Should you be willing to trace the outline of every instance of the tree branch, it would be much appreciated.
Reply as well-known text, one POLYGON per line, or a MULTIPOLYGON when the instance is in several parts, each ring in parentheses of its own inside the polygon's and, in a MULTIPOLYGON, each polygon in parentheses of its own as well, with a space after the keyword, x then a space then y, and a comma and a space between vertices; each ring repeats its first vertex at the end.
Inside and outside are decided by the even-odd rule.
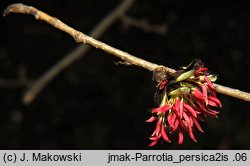
MULTIPOLYGON (((45 86, 53 79, 65 69, 75 62, 81 58, 89 51, 91 47, 87 45, 81 44, 78 46, 58 62, 54 65, 39 78, 31 84, 28 85, 27 89, 24 94, 23 99, 24 104, 28 104, 32 103, 45 86)), ((123 0, 118 6, 105 17, 104 18, 90 33, 89 36, 90 36, 97 39, 107 30, 110 25, 118 19, 122 17, 126 11, 130 8, 134 1, 135 0, 123 0)))
MULTIPOLYGON (((31 6, 27 6, 22 4, 13 4, 8 7, 4 10, 4 15, 7 15, 11 13, 16 13, 29 14, 33 15, 36 19, 44 21, 61 30, 67 33, 73 37, 76 41, 76 42, 86 44, 111 54, 121 59, 125 62, 129 63, 133 65, 138 66, 151 71, 155 71, 155 70, 160 68, 165 72, 170 73, 174 73, 175 71, 174 69, 168 68, 164 66, 158 65, 147 61, 134 56, 128 53, 115 48, 92 38, 81 32, 76 30, 60 21, 60 20, 45 13, 31 6)), ((216 91, 223 94, 241 99, 250 102, 250 93, 245 92, 234 89, 227 87, 221 85, 215 84, 216 91)))

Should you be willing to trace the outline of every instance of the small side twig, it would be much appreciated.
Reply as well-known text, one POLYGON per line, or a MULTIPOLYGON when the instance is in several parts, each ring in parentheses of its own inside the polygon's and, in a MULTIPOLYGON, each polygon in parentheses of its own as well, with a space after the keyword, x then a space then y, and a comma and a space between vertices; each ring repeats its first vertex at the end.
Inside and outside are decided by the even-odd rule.
MULTIPOLYGON (((76 41, 76 42, 83 43, 102 50, 115 56, 121 59, 125 62, 129 63, 136 66, 141 67, 148 70, 153 71, 160 68, 166 72, 170 73, 174 73, 176 71, 173 69, 169 68, 152 63, 134 56, 128 53, 115 48, 97 40, 88 36, 85 34, 70 27, 62 22, 56 18, 49 15, 31 6, 27 6, 22 4, 12 4, 4 11, 4 15, 6 15, 12 13, 16 13, 29 14, 34 15, 36 19, 44 21, 61 30, 67 33, 73 37, 76 41)), ((245 92, 237 90, 231 88, 216 84, 215 87, 217 92, 230 96, 234 97, 250 102, 250 93, 245 92)))
POLYGON ((144 32, 151 33, 155 33, 161 35, 166 35, 168 31, 168 29, 167 25, 164 24, 160 25, 151 25, 148 21, 144 20, 139 20, 132 17, 126 16, 128 15, 123 15, 121 18, 123 24, 127 27, 132 26, 139 29, 143 30, 144 32))

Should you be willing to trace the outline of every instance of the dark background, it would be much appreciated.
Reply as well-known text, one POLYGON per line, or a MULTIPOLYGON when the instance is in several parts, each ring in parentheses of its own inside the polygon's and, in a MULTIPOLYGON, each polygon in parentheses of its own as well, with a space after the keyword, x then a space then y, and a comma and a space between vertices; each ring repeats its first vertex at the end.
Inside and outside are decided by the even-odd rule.
MULTIPOLYGON (((22 96, 27 86, 13 86, 4 84, 4 80, 19 80, 18 72, 25 67, 27 78, 34 81, 64 56, 77 46, 74 40, 68 35, 42 22, 36 20, 31 16, 14 14, 7 17, 0 17, 0 78, 3 82, 0 88, 0 149, 7 149, 250 149, 250 103, 219 94, 223 107, 218 119, 207 119, 205 123, 201 124, 206 133, 194 132, 199 142, 193 143, 186 135, 182 146, 177 144, 177 138, 173 138, 171 144, 163 143, 151 148, 147 147, 150 142, 148 138, 154 129, 154 125, 144 123, 150 116, 149 110, 154 107, 153 98, 155 84, 152 80, 152 73, 143 69, 133 66, 114 65, 119 59, 100 51, 93 49, 83 58, 59 75, 44 89, 35 102, 27 106, 22 103, 22 96)), ((126 27, 118 19, 99 39, 115 47, 128 52, 152 62, 165 65, 176 69, 180 66, 186 65, 199 56, 212 71, 220 76, 217 83, 250 92, 250 81, 249 77, 250 61, 249 51, 250 41, 250 11, 246 0, 235 3, 220 0, 216 1, 144 0, 137 0, 126 14, 137 19, 144 19, 153 25, 159 25, 166 24, 168 30, 167 34, 148 33, 135 27, 126 27)), ((77 29, 88 34, 105 15, 121 2, 116 0, 110 0, 102 1, 98 0, 64 1, 55 0, 45 1, 8 1, 0 0, 0 7, 1 12, 9 3, 20 2, 32 5, 58 18, 77 29)))

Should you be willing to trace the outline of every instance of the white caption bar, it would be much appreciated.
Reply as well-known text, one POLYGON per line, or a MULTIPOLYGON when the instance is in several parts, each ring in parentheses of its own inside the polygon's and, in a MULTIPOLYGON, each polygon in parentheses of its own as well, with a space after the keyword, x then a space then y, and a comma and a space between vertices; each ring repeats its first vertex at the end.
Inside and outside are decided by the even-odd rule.
POLYGON ((34 166, 38 165, 41 166, 55 165, 66 166, 70 165, 79 166, 91 166, 95 165, 102 166, 102 165, 109 166, 130 166, 128 165, 135 166, 133 165, 142 166, 149 166, 154 165, 161 166, 176 166, 180 165, 191 166, 222 166, 220 165, 235 166, 239 165, 242 166, 250 166, 250 150, 151 150, 85 150, 2 150, 0 153, 0 166, 13 166, 17 165, 34 166))

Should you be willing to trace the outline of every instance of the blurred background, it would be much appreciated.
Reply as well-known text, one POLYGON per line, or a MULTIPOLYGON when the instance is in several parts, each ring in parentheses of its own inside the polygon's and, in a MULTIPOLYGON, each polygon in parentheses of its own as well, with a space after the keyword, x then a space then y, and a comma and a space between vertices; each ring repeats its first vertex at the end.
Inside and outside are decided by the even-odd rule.
MULTIPOLYGON (((31 16, 13 14, 7 17, 0 17, 0 149, 7 149, 250 149, 250 103, 219 94, 224 109, 220 112, 218 119, 206 119, 205 123, 201 123, 205 133, 194 132, 198 143, 192 142, 186 134, 183 145, 178 145, 176 136, 171 144, 163 143, 152 148, 148 148, 149 138, 155 126, 151 124, 146 124, 145 120, 150 117, 150 109, 154 107, 153 99, 155 84, 152 80, 152 73, 134 66, 116 65, 119 59, 93 48, 81 59, 65 70, 51 82, 46 87, 32 104, 28 105, 23 104, 22 98, 26 89, 53 65, 73 50, 77 45, 71 37, 45 23, 36 20, 31 16)), ((248 71, 250 67, 250 32, 250 11, 247 5, 247 1, 241 1, 234 4, 224 0, 214 1, 148 0, 136 0, 125 15, 134 20, 135 24, 129 24, 120 19, 114 22, 102 35, 100 40, 115 47, 152 62, 165 65, 175 69, 188 64, 197 57, 202 59, 212 72, 220 75, 217 83, 250 92, 250 76, 248 71), (150 30, 139 26, 144 23, 150 30)), ((88 33, 113 9, 121 2, 114 0, 101 1, 97 0, 67 1, 58 0, 42 1, 14 1, 0 0, 0 11, 3 11, 6 6, 15 2, 19 2, 34 6, 60 19, 69 25, 85 33, 88 33)))

